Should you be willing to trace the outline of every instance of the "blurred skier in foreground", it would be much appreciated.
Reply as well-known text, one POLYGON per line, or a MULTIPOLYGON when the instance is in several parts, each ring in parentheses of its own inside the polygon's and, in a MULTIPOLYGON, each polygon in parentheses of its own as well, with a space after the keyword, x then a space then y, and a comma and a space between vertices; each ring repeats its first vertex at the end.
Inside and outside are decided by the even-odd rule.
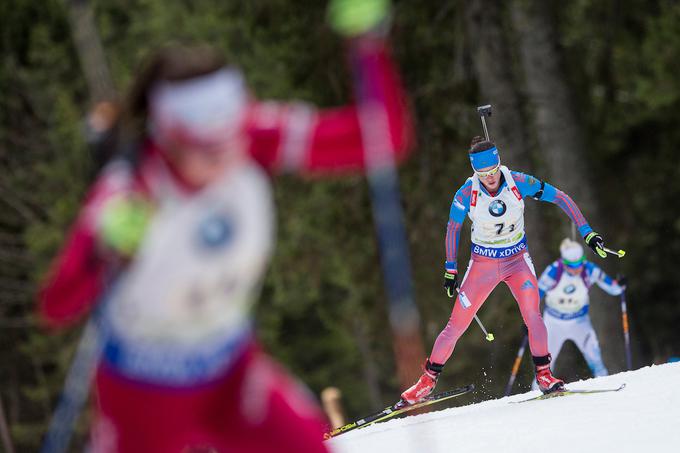
MULTIPOLYGON (((197 451, 238 452, 325 452, 320 411, 304 389, 260 350, 252 332, 251 311, 272 252, 274 233, 274 212, 269 173, 294 172, 309 174, 356 172, 364 169, 364 150, 357 109, 354 105, 322 112, 302 103, 259 102, 252 97, 238 68, 226 64, 215 50, 204 47, 169 47, 154 53, 143 70, 136 75, 119 126, 121 143, 131 143, 127 153, 107 164, 93 185, 65 245, 52 268, 40 295, 40 315, 53 327, 68 326, 81 319, 96 302, 102 300, 101 327, 104 343, 95 383, 96 413, 92 431, 92 452, 175 453, 197 451)), ((385 1, 375 1, 370 17, 356 12, 357 2, 335 1, 330 16, 337 30, 348 36, 352 65, 357 77, 369 79, 382 90, 380 109, 386 113, 390 145, 397 159, 404 157, 411 140, 409 112, 381 33, 387 12, 385 1)))
POLYGON ((552 364, 553 368, 565 340, 572 340, 581 352, 594 376, 607 376, 608 371, 602 359, 598 339, 589 317, 589 290, 595 284, 612 296, 618 296, 624 291, 626 282, 624 277, 614 280, 595 264, 586 260, 582 245, 565 237, 560 246, 560 259, 553 262, 542 273, 538 281, 540 297, 545 299, 544 321, 548 332, 548 349, 554 355, 552 364))
POLYGON ((523 319, 528 329, 529 343, 535 366, 537 383, 542 392, 547 393, 563 389, 563 381, 553 376, 550 369, 551 357, 549 353, 546 327, 539 311, 540 298, 534 267, 528 251, 524 228, 524 197, 557 204, 577 226, 587 245, 596 252, 604 246, 602 237, 594 232, 572 199, 562 191, 532 176, 510 170, 501 164, 499 152, 494 143, 476 136, 472 141, 469 156, 474 173, 455 194, 450 211, 446 237, 445 289, 449 297, 454 298, 458 284, 457 252, 461 228, 466 215, 471 219, 472 251, 471 258, 450 318, 446 326, 435 341, 430 357, 426 360, 424 372, 417 383, 401 394, 402 400, 410 404, 420 401, 432 393, 444 365, 451 355, 457 341, 468 327, 476 313, 493 289, 501 282, 506 282, 517 302, 523 319))

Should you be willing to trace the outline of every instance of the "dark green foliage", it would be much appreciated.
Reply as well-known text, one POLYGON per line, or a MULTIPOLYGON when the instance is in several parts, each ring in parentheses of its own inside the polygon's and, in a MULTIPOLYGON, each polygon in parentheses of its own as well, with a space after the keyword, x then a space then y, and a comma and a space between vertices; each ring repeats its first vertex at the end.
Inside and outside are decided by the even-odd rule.
MULTIPOLYGON (((630 277, 629 305, 633 340, 645 353, 634 360, 639 366, 680 352, 677 263, 680 258, 680 218, 677 213, 680 184, 677 146, 680 141, 680 7, 677 2, 632 0, 572 1, 556 3, 555 17, 569 82, 588 136, 588 163, 596 181, 596 193, 610 223, 604 239, 629 251, 624 261, 604 264, 610 273, 623 272, 630 277)), ((0 0, 0 342, 0 392, 17 451, 35 451, 55 403, 78 332, 46 337, 33 317, 35 288, 58 248, 86 190, 92 165, 82 133, 82 119, 89 106, 89 96, 72 39, 64 1, 0 0)), ((396 399, 398 388, 367 186, 362 176, 330 180, 310 180, 287 176, 277 178, 278 245, 256 312, 259 337, 267 349, 316 392, 333 384, 343 390, 349 417, 369 412, 396 399)), ((417 153, 400 171, 417 299, 421 311, 424 340, 428 350, 450 314, 451 303, 441 287, 445 229, 451 197, 470 172, 465 150, 471 136, 481 133, 474 107, 481 102, 464 35, 464 2, 397 1, 393 25, 393 47, 414 107, 418 137, 417 153)), ((351 98, 341 41, 324 22, 324 2, 271 0, 217 1, 100 0, 91 2, 115 83, 124 90, 141 59, 151 48, 171 40, 208 42, 224 50, 229 60, 242 67, 255 94, 260 98, 298 99, 325 106, 340 105, 351 98)), ((522 335, 518 309, 507 288, 498 288, 479 313, 497 340, 489 345, 474 324, 461 339, 442 377, 442 388, 474 381, 481 390, 478 398, 500 396, 522 335)), ((546 222, 556 230, 564 230, 565 218, 554 207, 544 206, 546 222)), ((463 231, 459 261, 463 270, 468 257, 469 234, 463 231)), ((526 388, 529 376, 525 365, 516 385, 526 388)), ((536 263, 539 271, 548 263, 536 263)))

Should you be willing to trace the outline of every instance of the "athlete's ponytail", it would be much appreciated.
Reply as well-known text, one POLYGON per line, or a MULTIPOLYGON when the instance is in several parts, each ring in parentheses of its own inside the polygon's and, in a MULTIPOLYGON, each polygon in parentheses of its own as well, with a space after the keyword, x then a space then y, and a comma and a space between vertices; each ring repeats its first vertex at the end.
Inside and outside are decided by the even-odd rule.
POLYGON ((470 145, 469 154, 478 153, 495 147, 495 145, 491 140, 487 140, 483 137, 479 136, 475 136, 472 140, 470 145))

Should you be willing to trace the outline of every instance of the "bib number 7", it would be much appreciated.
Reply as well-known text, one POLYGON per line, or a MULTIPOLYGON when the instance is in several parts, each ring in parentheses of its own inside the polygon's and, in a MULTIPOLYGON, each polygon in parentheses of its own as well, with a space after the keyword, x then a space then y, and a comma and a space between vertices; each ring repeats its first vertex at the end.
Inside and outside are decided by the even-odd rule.
MULTIPOLYGON (((496 231, 497 235, 498 235, 502 234, 505 224, 503 223, 499 223, 494 225, 497 229, 496 231)), ((515 230, 515 226, 514 224, 510 224, 508 227, 509 230, 507 231, 512 232, 515 230)))

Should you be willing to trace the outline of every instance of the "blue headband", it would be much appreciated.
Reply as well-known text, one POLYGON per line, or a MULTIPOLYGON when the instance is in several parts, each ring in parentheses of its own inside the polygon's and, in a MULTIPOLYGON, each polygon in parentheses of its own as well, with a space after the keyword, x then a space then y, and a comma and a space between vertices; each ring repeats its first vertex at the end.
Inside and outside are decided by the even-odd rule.
POLYGON ((469 154, 470 159, 472 167, 475 171, 479 171, 480 169, 490 167, 494 167, 498 165, 500 161, 497 148, 493 146, 493 148, 477 153, 469 154))

